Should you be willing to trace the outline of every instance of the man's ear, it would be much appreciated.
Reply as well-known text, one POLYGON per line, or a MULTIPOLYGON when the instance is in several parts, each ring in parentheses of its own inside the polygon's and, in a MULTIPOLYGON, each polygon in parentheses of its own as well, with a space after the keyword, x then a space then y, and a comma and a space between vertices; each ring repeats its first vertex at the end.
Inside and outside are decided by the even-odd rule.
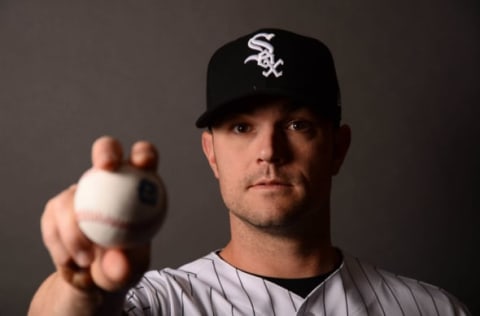
POLYGON ((351 141, 351 128, 347 125, 342 125, 334 130, 333 157, 333 164, 332 175, 337 175, 342 165, 348 151, 351 141))
POLYGON ((213 133, 210 131, 204 131, 202 134, 202 149, 213 172, 215 177, 218 179, 218 170, 216 160, 213 143, 213 133))

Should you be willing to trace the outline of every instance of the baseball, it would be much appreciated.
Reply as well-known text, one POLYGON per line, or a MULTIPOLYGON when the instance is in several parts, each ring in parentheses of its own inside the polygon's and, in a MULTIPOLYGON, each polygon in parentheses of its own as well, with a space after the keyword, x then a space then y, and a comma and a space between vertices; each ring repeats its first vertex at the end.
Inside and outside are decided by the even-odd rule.
POLYGON ((74 199, 74 208, 81 231, 93 242, 104 247, 118 247, 125 248, 147 242, 151 240, 162 224, 166 211, 166 193, 161 179, 153 174, 125 165, 115 172, 97 169, 90 169, 79 180, 74 199))

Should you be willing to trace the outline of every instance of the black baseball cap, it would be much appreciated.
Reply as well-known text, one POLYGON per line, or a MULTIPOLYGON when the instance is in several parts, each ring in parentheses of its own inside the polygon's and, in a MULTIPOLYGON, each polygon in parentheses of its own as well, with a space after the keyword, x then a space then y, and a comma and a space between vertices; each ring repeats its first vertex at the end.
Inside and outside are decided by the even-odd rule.
POLYGON ((289 31, 278 29, 270 28, 260 30, 241 37, 222 46, 213 54, 208 65, 207 74, 207 110, 196 120, 196 126, 200 128, 211 126, 217 119, 230 112, 238 109, 249 102, 241 102, 245 99, 262 96, 273 97, 287 97, 302 105, 306 105, 324 115, 328 115, 335 121, 340 121, 340 93, 333 58, 327 46, 317 39, 300 35, 289 31))

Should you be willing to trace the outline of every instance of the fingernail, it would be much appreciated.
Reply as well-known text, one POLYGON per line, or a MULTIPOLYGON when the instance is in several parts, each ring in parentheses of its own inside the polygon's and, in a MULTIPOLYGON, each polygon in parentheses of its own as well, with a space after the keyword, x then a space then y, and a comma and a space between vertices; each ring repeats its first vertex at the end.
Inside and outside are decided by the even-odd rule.
POLYGON ((120 160, 120 158, 116 152, 115 151, 111 151, 105 154, 106 158, 107 158, 111 161, 115 161, 116 162, 120 160))
POLYGON ((141 166, 147 166, 151 164, 154 160, 155 159, 155 155, 151 152, 142 150, 143 151, 138 151, 133 154, 132 159, 134 164, 141 166))
POLYGON ((119 160, 119 158, 115 153, 111 152, 109 153, 105 153, 101 155, 100 160, 101 160, 100 165, 103 167, 110 168, 116 166, 119 160))

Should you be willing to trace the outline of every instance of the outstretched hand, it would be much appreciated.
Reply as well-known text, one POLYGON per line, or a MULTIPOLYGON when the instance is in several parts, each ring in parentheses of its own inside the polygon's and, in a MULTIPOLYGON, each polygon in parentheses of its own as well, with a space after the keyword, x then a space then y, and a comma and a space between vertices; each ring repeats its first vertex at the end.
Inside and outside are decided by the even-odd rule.
MULTIPOLYGON (((109 292, 115 292, 124 291, 139 280, 148 267, 150 259, 150 243, 126 249, 106 249, 91 242, 79 229, 73 206, 73 200, 77 186, 73 185, 49 201, 46 206, 41 223, 43 240, 61 277, 68 283, 85 292, 92 291, 99 289, 109 292)), ((92 162, 93 168, 115 171, 124 163, 128 163, 135 167, 152 172, 156 172, 158 161, 158 153, 153 145, 144 141, 137 142, 132 147, 127 162, 123 156, 122 148, 118 141, 110 137, 101 137, 95 141, 92 147, 92 162)))

